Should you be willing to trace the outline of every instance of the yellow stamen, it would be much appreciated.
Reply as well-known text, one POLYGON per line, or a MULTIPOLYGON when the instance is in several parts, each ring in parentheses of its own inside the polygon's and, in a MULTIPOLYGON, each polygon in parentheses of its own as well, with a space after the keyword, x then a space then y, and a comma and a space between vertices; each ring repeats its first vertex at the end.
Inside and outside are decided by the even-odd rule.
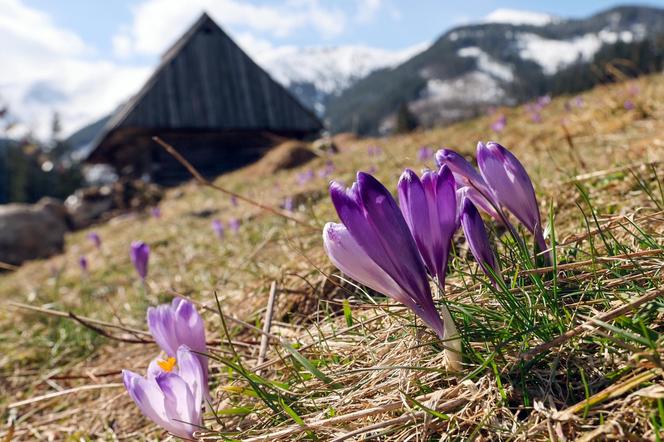
POLYGON ((166 372, 171 372, 176 364, 176 358, 172 357, 170 357, 165 360, 163 360, 157 361, 157 363, 161 369, 165 371, 166 372))

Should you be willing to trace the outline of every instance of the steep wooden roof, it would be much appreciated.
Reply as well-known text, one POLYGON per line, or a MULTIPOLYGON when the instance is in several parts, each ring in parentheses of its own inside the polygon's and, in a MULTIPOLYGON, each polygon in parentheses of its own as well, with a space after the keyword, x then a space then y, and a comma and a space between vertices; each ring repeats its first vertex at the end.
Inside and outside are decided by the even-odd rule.
POLYGON ((240 48, 205 12, 184 35, 169 49, 163 54, 160 64, 141 90, 116 112, 92 144, 93 148, 87 160, 96 161, 102 152, 113 148, 110 139, 113 134, 124 129, 135 131, 183 130, 190 131, 255 130, 284 132, 316 132, 322 129, 322 124, 312 112, 305 108, 282 86, 275 81, 240 48))

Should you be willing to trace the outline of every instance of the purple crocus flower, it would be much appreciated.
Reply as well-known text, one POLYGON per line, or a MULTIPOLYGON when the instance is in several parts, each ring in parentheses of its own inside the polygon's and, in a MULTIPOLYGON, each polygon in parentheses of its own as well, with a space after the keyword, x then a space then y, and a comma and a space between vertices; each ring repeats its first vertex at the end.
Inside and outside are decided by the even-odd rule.
POLYGON ((193 433, 202 426, 202 406, 207 385, 199 359, 183 344, 177 350, 174 357, 163 360, 155 359, 149 364, 146 378, 129 370, 122 370, 124 384, 129 394, 144 415, 152 421, 167 431, 178 437, 189 440, 193 439, 193 433))
POLYGON ((143 281, 145 279, 148 272, 148 263, 149 259, 150 249, 148 245, 141 241, 135 241, 131 243, 130 252, 130 257, 133 264, 137 272, 143 281))
POLYGON ((464 198, 460 215, 460 219, 463 230, 471 252, 482 269, 493 281, 497 285, 496 277, 500 277, 500 270, 497 261, 491 248, 488 236, 482 219, 478 211, 469 198, 464 198))
POLYGON ((298 174, 296 178, 299 185, 303 185, 309 182, 310 181, 314 178, 314 171, 310 169, 307 170, 298 174))
POLYGON ((238 201, 236 196, 231 194, 230 201, 233 207, 237 207, 238 205, 238 201))
POLYGON ((434 152, 431 148, 427 146, 422 146, 418 151, 417 157, 419 162, 426 162, 430 161, 433 157, 434 152))
POLYGON ((537 100, 536 104, 540 109, 545 107, 546 106, 551 103, 551 96, 549 95, 543 95, 545 96, 540 96, 537 100))
POLYGON ((94 245, 98 250, 101 249, 101 239, 98 233, 94 232, 90 232, 87 236, 87 237, 94 245))
POLYGON ((632 110, 635 108, 635 104, 634 103, 631 99, 628 99, 624 101, 624 109, 628 110, 632 110))
POLYGON ((81 256, 79 259, 79 265, 82 271, 82 272, 87 274, 89 267, 88 261, 86 257, 85 256, 81 256))
POLYGON ((367 147, 367 152, 369 157, 374 157, 379 156, 382 154, 383 150, 380 146, 374 145, 367 147))
POLYGON ((547 248, 543 235, 539 209, 534 189, 529 176, 524 167, 514 155, 498 143, 488 141, 486 145, 480 142, 477 147, 477 155, 478 165, 483 177, 492 190, 496 200, 500 205, 505 207, 516 216, 519 220, 535 237, 537 243, 541 250, 546 250, 547 248))
POLYGON ((333 174, 335 170, 335 167, 333 162, 331 161, 327 161, 324 168, 320 170, 319 169, 318 176, 321 178, 326 178, 333 174))
POLYGON ((330 194, 336 210, 343 224, 328 223, 324 228, 323 235, 325 249, 332 262, 343 272, 371 288, 389 296, 413 310, 441 338, 445 337, 444 325, 433 302, 424 264, 412 235, 394 199, 387 189, 377 180, 367 173, 359 172, 356 181, 351 188, 345 189, 340 183, 332 182, 330 186, 330 194))
POLYGON ((501 114, 491 125, 491 129, 495 132, 498 133, 502 132, 505 128, 507 123, 507 119, 505 115, 501 114))
POLYGON ((294 201, 292 197, 290 196, 289 196, 284 199, 284 201, 283 206, 284 210, 291 212, 294 210, 294 201))
POLYGON ((212 228, 214 232, 218 238, 223 239, 224 235, 224 227, 222 222, 218 219, 214 219, 212 222, 212 228))
POLYGON ((447 269, 448 259, 452 238, 457 228, 457 204, 454 178, 450 169, 446 166, 442 166, 439 171, 428 171, 424 172, 421 179, 411 169, 406 169, 401 176, 398 185, 398 193, 401 212, 413 236, 418 249, 430 275, 437 277, 438 283, 443 288, 447 269))
MULTIPOLYGON (((195 353, 200 362, 206 387, 208 375, 208 358, 200 353, 207 353, 204 322, 193 304, 189 301, 179 297, 175 297, 170 304, 163 304, 157 307, 150 307, 147 311, 147 320, 149 331, 161 349, 170 357, 175 357, 179 347, 185 345, 195 353)), ((208 396, 207 386, 204 393, 208 396)))
POLYGON ((496 209, 499 205, 490 187, 480 173, 462 156, 456 152, 450 149, 440 149, 435 156, 438 166, 447 165, 452 172, 458 188, 468 188, 463 191, 464 195, 469 197, 475 204, 484 210, 498 221, 504 223, 503 219, 496 209))
POLYGON ((161 211, 159 207, 152 207, 151 212, 152 216, 156 219, 160 219, 161 217, 161 211))
POLYGON ((240 225, 240 220, 236 218, 231 218, 229 221, 229 226, 231 230, 235 233, 236 233, 239 231, 240 225))

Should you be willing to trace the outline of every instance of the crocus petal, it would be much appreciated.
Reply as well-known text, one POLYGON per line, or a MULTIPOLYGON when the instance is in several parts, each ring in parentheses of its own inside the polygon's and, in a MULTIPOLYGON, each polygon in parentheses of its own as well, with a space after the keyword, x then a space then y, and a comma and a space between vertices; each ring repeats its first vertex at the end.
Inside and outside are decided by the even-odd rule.
POLYGON ((204 396, 208 396, 208 385, 205 372, 197 355, 190 350, 185 344, 178 348, 177 357, 178 375, 184 380, 190 390, 193 394, 195 409, 200 412, 204 396))
POLYGON ((416 305, 409 297, 387 273, 383 270, 370 258, 353 238, 343 224, 328 222, 323 229, 323 242, 325 250, 333 264, 345 274, 366 286, 378 292, 386 295, 412 308, 416 305))
POLYGON ((446 270, 451 240, 457 226, 455 182, 450 169, 443 165, 439 172, 427 171, 423 174, 421 181, 412 170, 406 169, 399 180, 398 189, 401 210, 418 248, 430 274, 437 277, 440 284, 444 284, 446 270))
MULTIPOLYGON (((184 345, 198 353, 206 353, 207 351, 204 322, 192 303, 179 297, 175 297, 172 302, 172 308, 174 311, 174 324, 175 338, 177 342, 177 348, 184 345)), ((208 358, 201 354, 196 355, 200 362, 204 376, 204 383, 207 393, 208 367, 208 358)))
POLYGON ((161 427, 171 431, 172 427, 169 422, 166 412, 164 402, 164 396, 155 379, 146 379, 139 375, 128 370, 122 371, 124 385, 129 394, 144 415, 161 427))
POLYGON ((487 199, 482 196, 476 189, 466 186, 462 186, 457 191, 457 199, 459 206, 465 197, 469 198, 477 207, 481 209, 490 216, 500 222, 503 223, 502 219, 496 210, 487 199))
POLYGON ((493 195, 492 191, 480 173, 462 156, 456 152, 450 149, 441 149, 435 155, 438 166, 447 165, 453 173, 458 186, 468 186, 477 190, 488 199, 492 199, 493 195))
POLYGON ((181 377, 174 373, 163 373, 157 377, 156 381, 163 394, 163 400, 165 413, 168 420, 168 427, 164 426, 167 430, 177 436, 185 438, 191 438, 193 433, 200 424, 200 411, 196 411, 195 407, 194 396, 187 384, 181 377))
POLYGON ((500 275, 500 270, 490 245, 489 239, 482 219, 478 211, 469 198, 466 198, 462 205, 461 222, 467 242, 472 253, 484 272, 496 283, 497 282, 491 271, 498 276, 500 275))
POLYGON ((495 197, 499 203, 515 215, 524 226, 534 233, 541 228, 539 209, 532 183, 525 169, 515 156, 505 148, 497 143, 490 142, 485 145, 479 142, 477 149, 478 164, 483 177, 493 190, 495 197))
POLYGON ((174 316, 171 306, 166 304, 155 307, 149 307, 147 311, 147 320, 149 331, 161 349, 170 357, 175 357, 179 343, 175 333, 174 316))
POLYGON ((431 233, 435 230, 432 217, 436 215, 430 215, 429 203, 422 182, 416 173, 410 169, 406 169, 401 176, 398 183, 398 194, 401 212, 413 236, 421 255, 430 274, 435 275, 436 271, 435 259, 432 246, 428 242, 434 240, 430 238, 431 233))

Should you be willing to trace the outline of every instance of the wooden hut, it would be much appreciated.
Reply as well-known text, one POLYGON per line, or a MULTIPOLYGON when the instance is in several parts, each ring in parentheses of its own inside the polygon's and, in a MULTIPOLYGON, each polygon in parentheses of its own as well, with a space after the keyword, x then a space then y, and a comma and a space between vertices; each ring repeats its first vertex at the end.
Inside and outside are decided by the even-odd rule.
POLYGON ((91 152, 85 162, 111 164, 121 176, 147 176, 157 183, 173 184, 189 177, 187 171, 151 139, 156 134, 170 143, 202 173, 211 176, 246 164, 255 160, 278 141, 287 138, 303 138, 315 136, 322 128, 322 124, 312 112, 305 108, 282 86, 275 81, 246 54, 207 14, 203 14, 194 24, 163 56, 156 70, 140 91, 113 115, 93 142, 91 152))

